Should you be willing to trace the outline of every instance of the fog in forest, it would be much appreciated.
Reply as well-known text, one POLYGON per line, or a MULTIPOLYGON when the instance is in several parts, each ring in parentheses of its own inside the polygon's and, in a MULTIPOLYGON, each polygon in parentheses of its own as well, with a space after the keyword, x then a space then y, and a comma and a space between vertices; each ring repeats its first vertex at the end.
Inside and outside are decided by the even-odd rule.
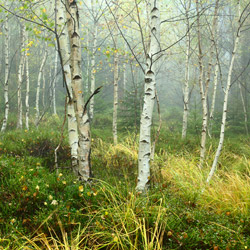
POLYGON ((0 43, 1 53, 0 76, 0 194, 3 198, 0 207, 0 249, 2 236, 5 249, 15 249, 18 244, 23 247, 33 243, 33 248, 19 248, 24 249, 250 249, 249 223, 250 147, 249 133, 250 125, 250 2, 246 0, 233 1, 223 0, 206 1, 194 0, 86 0, 30 0, 18 1, 0 1, 0 43), (183 225, 174 223, 174 217, 163 216, 170 206, 176 207, 178 217, 183 225), (29 236, 26 240, 21 237, 15 238, 12 227, 29 236), (57 221, 56 227, 47 224, 49 216, 57 221), (235 226, 229 219, 240 218, 235 226), (8 243, 13 236, 18 243, 8 243), (70 226, 75 234, 69 237, 70 226), (150 209, 160 209, 148 215, 150 209), (200 215, 204 224, 198 224, 200 215), (214 231, 219 232, 216 237, 212 237, 214 231), (150 203, 156 199, 158 206, 150 203), (206 219, 211 211, 211 220, 206 219), (75 227, 79 223, 79 232, 75 227), (87 216, 84 220, 82 214, 87 216))

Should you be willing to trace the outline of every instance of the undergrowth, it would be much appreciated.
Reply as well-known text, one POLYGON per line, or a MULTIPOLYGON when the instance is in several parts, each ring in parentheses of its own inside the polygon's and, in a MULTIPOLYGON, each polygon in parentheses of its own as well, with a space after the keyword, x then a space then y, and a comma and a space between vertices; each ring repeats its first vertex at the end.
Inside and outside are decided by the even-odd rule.
MULTIPOLYGON (((32 127, 30 131, 12 130, 0 136, 0 249, 132 249, 205 249, 250 249, 250 223, 249 219, 250 195, 250 181, 249 138, 227 139, 218 166, 217 172, 209 186, 204 184, 215 153, 217 142, 214 138, 209 141, 206 164, 202 170, 197 167, 199 162, 199 145, 197 137, 182 141, 174 134, 164 131, 157 144, 155 157, 152 166, 151 189, 146 195, 139 195, 133 190, 136 184, 138 152, 138 137, 132 133, 123 137, 115 147, 109 139, 100 139, 98 135, 101 131, 93 131, 92 150, 92 161, 94 178, 90 184, 84 184, 77 181, 71 172, 69 149, 66 135, 59 151, 60 167, 59 171, 54 171, 54 149, 58 145, 61 136, 59 123, 52 118, 37 129, 32 127)), ((102 132, 103 137, 110 132, 102 132)))

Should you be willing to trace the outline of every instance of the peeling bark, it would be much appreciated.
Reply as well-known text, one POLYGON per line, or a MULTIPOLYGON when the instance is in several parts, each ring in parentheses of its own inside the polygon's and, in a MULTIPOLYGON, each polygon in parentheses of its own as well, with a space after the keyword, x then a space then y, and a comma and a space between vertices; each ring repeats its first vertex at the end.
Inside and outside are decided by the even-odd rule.
POLYGON ((155 99, 155 88, 156 83, 155 79, 156 75, 156 53, 159 52, 160 44, 159 46, 160 38, 160 12, 158 6, 158 1, 151 0, 149 8, 150 8, 150 43, 149 50, 147 54, 145 75, 144 100, 143 108, 141 116, 140 131, 139 145, 138 164, 138 180, 136 190, 140 192, 144 192, 148 187, 150 180, 150 166, 151 144, 151 130, 153 110, 155 99))

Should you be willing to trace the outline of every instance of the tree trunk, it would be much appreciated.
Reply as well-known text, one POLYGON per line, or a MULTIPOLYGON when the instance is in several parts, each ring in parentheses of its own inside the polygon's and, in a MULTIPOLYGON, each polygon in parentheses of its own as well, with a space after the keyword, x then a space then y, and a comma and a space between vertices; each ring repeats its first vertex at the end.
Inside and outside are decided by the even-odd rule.
POLYGON ((214 85, 212 97, 212 101, 210 115, 209 119, 210 119, 209 127, 209 131, 208 131, 210 138, 212 135, 212 128, 214 116, 215 103, 217 90, 218 80, 219 66, 217 61, 215 67, 214 81, 214 85))
POLYGON ((224 140, 225 129, 227 114, 227 108, 228 102, 229 92, 231 85, 231 80, 234 63, 237 49, 238 47, 240 36, 240 30, 242 25, 241 21, 240 4, 238 0, 239 16, 238 24, 239 22, 239 24, 233 50, 227 79, 227 84, 224 97, 223 111, 221 127, 219 143, 217 149, 215 157, 213 162, 212 167, 209 174, 207 179, 207 183, 209 183, 216 169, 217 164, 222 148, 224 140))
POLYGON ((151 129, 153 110, 155 99, 156 80, 155 82, 156 74, 156 62, 155 62, 157 55, 156 53, 159 52, 160 32, 160 12, 158 8, 158 0, 151 0, 149 8, 150 8, 150 44, 149 51, 147 55, 146 64, 145 78, 144 97, 144 101, 143 108, 141 116, 140 131, 139 145, 138 164, 138 180, 136 190, 142 192, 146 190, 148 186, 150 179, 150 166, 151 144, 151 129))
POLYGON ((36 112, 35 120, 35 124, 37 127, 39 122, 40 116, 39 106, 40 96, 40 89, 42 74, 43 70, 47 57, 48 53, 47 48, 47 42, 45 45, 45 50, 44 54, 39 71, 38 76, 37 88, 36 93, 36 100, 35 104, 36 112))
MULTIPOLYGON (((114 54, 114 90, 113 107, 113 127, 112 125, 113 137, 114 145, 116 145, 118 141, 117 136, 117 122, 118 104, 118 83, 119 77, 118 60, 118 53, 116 48, 116 52, 114 54)), ((117 45, 117 41, 115 46, 116 47, 117 45)))
POLYGON ((18 101, 17 110, 17 129, 21 129, 22 127, 22 89, 21 87, 23 79, 24 63, 25 63, 24 59, 25 53, 23 52, 24 46, 24 39, 25 27, 22 23, 21 26, 21 49, 20 62, 18 72, 18 84, 17 97, 18 101))
POLYGON ((189 69, 190 51, 190 44, 191 40, 190 35, 189 13, 189 12, 191 1, 189 1, 185 11, 186 11, 186 21, 187 29, 186 46, 186 52, 185 71, 185 82, 183 92, 184 109, 183 116, 182 135, 182 139, 184 139, 186 138, 187 128, 188 119, 189 105, 189 69))
POLYGON ((9 32, 8 19, 8 15, 6 14, 5 22, 4 27, 4 48, 5 66, 5 71, 4 90, 4 103, 5 108, 3 122, 1 130, 1 132, 4 132, 6 130, 8 118, 9 110, 9 88, 8 84, 9 74, 9 32))
POLYGON ((238 87, 239 85, 239 87, 241 99, 243 108, 244 116, 244 122, 246 135, 248 136, 249 132, 248 131, 248 127, 247 122, 248 124, 248 118, 247 113, 246 106, 244 98, 242 91, 242 87, 240 83, 239 83, 238 87))
POLYGON ((61 1, 62 0, 56 0, 57 12, 57 22, 58 28, 62 28, 58 31, 59 37, 59 50, 61 63, 63 67, 63 72, 68 91, 67 106, 68 128, 69 139, 69 143, 71 151, 71 162, 74 173, 78 176, 78 158, 77 154, 78 146, 78 132, 76 119, 73 101, 73 96, 72 92, 71 79, 70 58, 69 43, 68 33, 65 27, 66 22, 65 13, 65 8, 61 1))
POLYGON ((56 53, 55 58, 54 73, 54 78, 52 82, 52 100, 53 114, 55 115, 57 114, 56 107, 56 87, 57 73, 58 57, 57 48, 57 44, 56 46, 56 53))
POLYGON ((72 87, 74 107, 77 122, 78 132, 78 166, 77 173, 80 180, 88 181, 92 175, 91 171, 90 158, 91 142, 90 129, 89 118, 85 108, 82 87, 81 62, 81 47, 79 29, 79 16, 78 9, 77 5, 75 1, 66 0, 67 15, 68 21, 67 20, 71 51, 71 71, 72 87))
MULTIPOLYGON (((95 15, 96 13, 96 0, 92 0, 91 2, 93 13, 94 21, 94 25, 93 30, 94 28, 93 37, 93 44, 91 58, 91 77, 90 75, 91 80, 90 91, 92 95, 95 90, 95 78, 96 70, 95 66, 96 64, 95 60, 97 43, 97 23, 95 15)), ((90 119, 92 122, 94 115, 94 96, 93 96, 90 101, 89 113, 90 119)))
MULTIPOLYGON (((25 126, 28 131, 29 129, 29 94, 30 90, 29 73, 29 63, 28 59, 27 50, 25 52, 26 73, 26 88, 25 105, 25 126)), ((25 35, 27 42, 28 40, 28 38, 27 33, 26 31, 26 37, 25 35)))

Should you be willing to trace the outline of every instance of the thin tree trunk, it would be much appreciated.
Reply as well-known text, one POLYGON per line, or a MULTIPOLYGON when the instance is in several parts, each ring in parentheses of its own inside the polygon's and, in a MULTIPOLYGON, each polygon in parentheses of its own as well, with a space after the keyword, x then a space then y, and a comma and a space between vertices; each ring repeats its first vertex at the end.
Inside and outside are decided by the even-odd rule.
POLYGON ((156 64, 155 62, 156 58, 155 53, 159 52, 160 32, 160 13, 157 0, 150 0, 150 40, 151 38, 150 44, 149 51, 147 55, 146 64, 147 67, 145 73, 144 101, 143 108, 141 116, 140 129, 139 147, 138 162, 138 180, 136 188, 137 191, 142 192, 146 190, 148 186, 150 179, 150 166, 151 144, 151 130, 153 110, 155 99, 156 79, 155 81, 156 73, 156 64))
MULTIPOLYGON (((96 11, 96 0, 92 0, 91 2, 93 13, 94 21, 94 25, 93 30, 94 28, 93 37, 93 44, 91 58, 91 74, 90 79, 91 77, 91 82, 90 91, 92 95, 95 90, 95 83, 96 67, 95 69, 96 61, 95 61, 97 42, 97 22, 95 17, 96 11)), ((93 96, 90 101, 89 113, 90 119, 91 120, 93 120, 94 114, 94 96, 93 96)))
POLYGON ((91 143, 90 128, 88 113, 86 112, 82 88, 81 62, 81 47, 79 29, 79 16, 77 4, 74 0, 69 2, 66 0, 66 4, 68 21, 67 20, 70 41, 71 49, 71 72, 72 86, 74 107, 75 111, 78 129, 78 168, 77 170, 79 179, 81 180, 88 181, 92 175, 91 171, 90 158, 91 143))
POLYGON ((57 73, 58 57, 57 48, 57 44, 56 46, 56 53, 55 58, 54 73, 54 78, 52 82, 52 98, 53 114, 55 115, 57 114, 56 107, 56 89, 57 73))
POLYGON ((23 79, 23 69, 25 61, 24 62, 24 57, 25 53, 23 52, 24 46, 24 37, 25 27, 21 22, 21 49, 20 62, 18 70, 18 86, 17 97, 18 101, 17 110, 17 129, 21 129, 22 127, 22 89, 21 87, 23 79))
POLYGON ((43 82, 42 87, 42 104, 44 110, 45 104, 45 89, 46 85, 45 74, 45 68, 43 68, 42 77, 42 84, 43 82))
MULTIPOLYGON (((29 94, 30 90, 29 73, 29 63, 28 59, 27 50, 25 52, 26 73, 26 88, 25 105, 25 126, 28 131, 29 129, 29 94)), ((26 37, 25 35, 27 42, 28 40, 28 38, 27 33, 26 31, 26 37)))
POLYGON ((1 132, 4 132, 6 130, 9 112, 9 88, 8 84, 9 74, 9 32, 8 19, 8 15, 6 14, 5 22, 4 27, 4 48, 5 66, 5 71, 4 90, 4 103, 5 109, 3 122, 1 130, 1 132))
POLYGON ((229 92, 231 85, 231 80, 234 63, 237 49, 238 47, 240 36, 240 30, 242 25, 241 21, 240 6, 240 2, 238 1, 239 14, 239 18, 238 22, 239 24, 233 50, 231 60, 229 69, 228 73, 227 84, 224 97, 223 111, 221 127, 219 143, 217 149, 215 157, 213 162, 212 167, 209 174, 207 179, 207 183, 209 183, 216 169, 217 164, 222 148, 224 140, 225 129, 227 114, 227 108, 228 102, 229 92))
POLYGON ((45 50, 44 54, 40 67, 38 75, 37 87, 36 94, 36 100, 35 107, 36 109, 35 124, 37 127, 40 117, 39 105, 40 97, 40 89, 42 74, 43 70, 47 57, 48 53, 47 48, 47 44, 45 44, 45 50))
MULTIPOLYGON (((119 77, 118 60, 118 52, 115 52, 114 55, 114 90, 113 107, 113 127, 112 125, 113 137, 114 145, 116 145, 118 141, 117 136, 117 122, 118 104, 118 83, 119 77)), ((116 43, 117 45, 117 42, 116 43)))
POLYGON ((249 134, 248 129, 248 124, 247 126, 248 121, 247 110, 246 111, 246 106, 244 98, 242 91, 242 88, 240 82, 238 86, 239 86, 239 87, 241 99, 243 108, 244 116, 244 120, 245 130, 247 135, 249 134))
POLYGON ((212 134, 212 128, 214 116, 215 103, 216 99, 217 88, 218 82, 218 80, 219 66, 217 61, 215 67, 214 81, 214 85, 212 97, 212 101, 210 114, 209 118, 210 120, 209 127, 209 131, 208 131, 210 138, 212 134))
POLYGON ((189 1, 188 6, 187 6, 185 11, 186 11, 187 32, 186 43, 186 51, 185 70, 185 81, 183 93, 184 109, 183 116, 182 135, 182 139, 185 139, 186 137, 188 120, 189 104, 189 69, 190 51, 190 44, 191 40, 190 35, 189 14, 190 4, 191 6, 191 1, 189 1))

